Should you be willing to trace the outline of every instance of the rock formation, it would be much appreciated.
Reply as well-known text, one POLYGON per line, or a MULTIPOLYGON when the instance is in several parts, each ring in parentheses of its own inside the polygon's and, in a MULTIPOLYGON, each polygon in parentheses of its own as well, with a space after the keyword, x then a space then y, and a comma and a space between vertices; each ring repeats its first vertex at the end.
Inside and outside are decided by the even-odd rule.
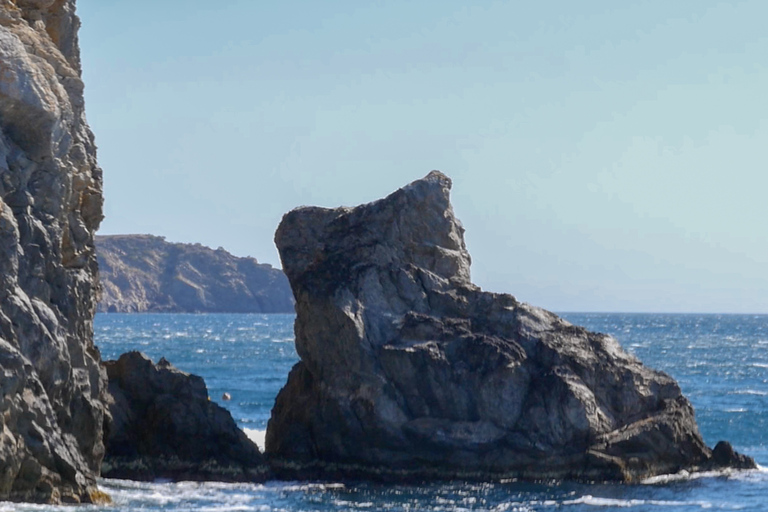
POLYGON ((101 471, 104 477, 143 480, 166 478, 179 480, 264 481, 269 473, 258 448, 238 427, 228 411, 209 400, 206 385, 201 377, 182 372, 163 359, 156 365, 140 352, 130 352, 120 356, 119 360, 104 362, 109 377, 110 409, 112 422, 107 425, 106 453, 101 471))
POLYGON ((590 332, 541 309, 519 302, 509 295, 484 292, 470 282, 470 258, 449 201, 450 179, 436 171, 381 200, 354 208, 299 208, 285 215, 274 237, 297 302, 296 347, 300 356, 274 406, 266 437, 266 453, 279 477, 356 477, 400 480, 418 478, 559 478, 628 481, 677 470, 725 466, 754 467, 754 462, 721 444, 715 457, 700 437, 691 405, 670 376, 645 367, 608 335, 590 332))
POLYGON ((74 0, 0 0, 0 390, 0 500, 59 502, 88 502, 106 499, 94 485, 103 454, 102 431, 106 382, 92 337, 96 264, 93 235, 102 218, 101 171, 97 165, 93 136, 85 121, 77 31, 79 25, 74 0))
POLYGON ((96 242, 102 291, 97 311, 104 312, 216 312, 261 313, 294 312, 293 299, 287 279, 283 273, 267 264, 259 264, 255 258, 238 258, 221 248, 214 250, 199 244, 168 243, 163 237, 147 235, 96 236, 96 242))

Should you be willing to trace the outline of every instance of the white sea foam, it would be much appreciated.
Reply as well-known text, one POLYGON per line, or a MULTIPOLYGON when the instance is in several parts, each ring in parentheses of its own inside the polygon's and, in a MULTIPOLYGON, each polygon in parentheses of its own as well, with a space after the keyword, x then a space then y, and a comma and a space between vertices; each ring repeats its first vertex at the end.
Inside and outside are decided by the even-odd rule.
POLYGON ((650 500, 634 499, 620 499, 596 497, 591 495, 586 495, 573 500, 562 501, 562 505, 585 505, 605 507, 628 508, 638 506, 645 506, 649 505, 654 506, 688 506, 702 508, 712 508, 712 503, 705 501, 688 502, 684 501, 650 500))
POLYGON ((704 478, 712 478, 716 477, 727 476, 734 471, 729 469, 723 469, 725 470, 702 472, 693 472, 693 473, 683 470, 674 474, 669 474, 659 475, 645 479, 640 483, 647 485, 667 484, 673 482, 694 480, 704 478))
POLYGON ((518 502, 509 502, 500 504, 491 509, 494 512, 531 512, 535 509, 528 505, 536 505, 536 502, 532 502, 529 504, 525 504, 518 502))
POLYGON ((735 480, 747 482, 765 484, 768 480, 768 468, 761 466, 758 463, 757 469, 737 472, 729 477, 735 480))
POLYGON ((345 484, 341 483, 300 483, 296 482, 290 483, 284 483, 282 482, 277 484, 277 489, 281 491, 290 492, 322 491, 331 490, 338 490, 346 488, 345 484))
POLYGON ((750 469, 748 470, 728 468, 714 471, 690 472, 683 470, 678 473, 654 476, 646 479, 641 482, 642 484, 649 485, 667 484, 672 482, 689 481, 707 478, 719 478, 723 477, 737 479, 741 479, 750 475, 763 474, 768 475, 768 469, 758 465, 758 469, 750 469))
POLYGON ((265 447, 266 430, 251 429, 247 428, 242 428, 247 437, 257 445, 261 451, 264 451, 265 447))
POLYGON ((118 510, 133 510, 137 508, 155 510, 157 506, 165 510, 184 511, 189 510, 213 512, 232 512, 270 510, 271 508, 257 501, 262 501, 264 486, 259 484, 238 484, 211 482, 202 483, 198 482, 156 483, 134 482, 122 480, 103 480, 101 484, 104 490, 111 495, 118 510))
POLYGON ((333 500, 333 504, 339 507, 343 507, 345 509, 368 508, 371 508, 375 506, 373 502, 356 502, 345 500, 333 500))
POLYGON ((544 500, 540 501, 536 500, 532 500, 524 502, 514 501, 502 503, 491 509, 494 512, 532 512, 536 510, 541 510, 541 507, 561 507, 562 503, 556 500, 544 500))
POLYGON ((5 502, 0 502, 0 512, 23 512, 21 511, 48 512, 58 511, 65 512, 73 509, 71 506, 55 506, 47 505, 25 504, 5 502))
POLYGON ((728 394, 741 395, 765 396, 768 396, 768 391, 764 391, 749 389, 746 389, 742 390, 737 390, 730 393, 728 394))

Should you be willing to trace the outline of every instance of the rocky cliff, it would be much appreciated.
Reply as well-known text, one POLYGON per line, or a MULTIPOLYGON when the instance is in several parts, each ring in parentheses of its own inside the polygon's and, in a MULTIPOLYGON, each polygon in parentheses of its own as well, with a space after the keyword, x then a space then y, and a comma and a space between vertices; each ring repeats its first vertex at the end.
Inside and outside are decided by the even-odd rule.
POLYGON ((168 243, 163 237, 147 235, 96 236, 102 290, 98 310, 104 312, 214 312, 259 313, 294 312, 293 299, 288 282, 283 273, 267 264, 259 264, 256 259, 235 257, 221 248, 214 250, 199 244, 168 243))
POLYGON ((97 165, 94 140, 85 120, 77 32, 79 24, 73 0, 0 0, 0 377, 0 499, 52 502, 97 501, 103 497, 94 486, 103 454, 102 429, 106 380, 92 337, 92 320, 95 309, 94 286, 97 269, 93 234, 102 218, 101 171, 97 165))
POLYGON ((615 339, 571 324, 549 312, 517 301, 513 296, 482 291, 470 282, 470 258, 463 239, 463 228, 454 216, 449 200, 450 179, 436 171, 383 199, 354 208, 300 208, 285 215, 274 237, 297 301, 296 346, 300 359, 277 398, 267 430, 266 451, 275 471, 283 477, 342 477, 388 479, 460 478, 479 479, 498 478, 615 480, 630 481, 662 473, 722 466, 754 467, 754 462, 721 444, 713 454, 699 435, 692 408, 671 376, 648 368, 621 348, 615 339))

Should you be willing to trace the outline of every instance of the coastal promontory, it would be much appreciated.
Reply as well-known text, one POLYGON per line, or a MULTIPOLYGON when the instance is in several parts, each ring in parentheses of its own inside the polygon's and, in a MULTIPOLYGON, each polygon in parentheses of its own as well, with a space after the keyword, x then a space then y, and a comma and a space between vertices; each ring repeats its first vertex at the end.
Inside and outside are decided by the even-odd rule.
POLYGON ((102 170, 97 166, 94 138, 86 123, 77 32, 79 25, 74 0, 3 0, 0 7, 0 500, 47 502, 98 502, 107 499, 95 485, 104 451, 101 432, 105 414, 106 375, 100 365, 100 355, 92 340, 97 266, 93 236, 102 218, 102 170))
POLYGON ((389 481, 436 479, 560 479, 636 481, 653 475, 719 467, 754 467, 754 461, 735 453, 725 442, 712 451, 703 441, 695 421, 693 408, 671 376, 645 366, 609 335, 591 332, 542 309, 520 302, 514 296, 483 291, 470 281, 470 257, 464 242, 464 231, 450 204, 451 179, 436 171, 380 200, 352 208, 301 207, 285 215, 274 237, 296 300, 295 343, 300 358, 278 396, 267 429, 266 452, 277 475, 288 478, 368 478, 389 481))
POLYGON ((101 294, 97 310, 101 312, 114 312, 267 313, 294 312, 293 299, 289 284, 283 272, 249 257, 236 257, 222 248, 214 249, 198 244, 170 243, 163 237, 148 235, 113 235, 95 237, 100 271, 101 294))

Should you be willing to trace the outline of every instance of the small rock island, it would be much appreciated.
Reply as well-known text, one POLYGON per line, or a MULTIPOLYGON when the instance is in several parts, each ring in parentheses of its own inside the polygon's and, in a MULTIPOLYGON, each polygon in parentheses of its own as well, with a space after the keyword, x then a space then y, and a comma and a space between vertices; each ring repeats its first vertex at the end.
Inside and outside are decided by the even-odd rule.
POLYGON ((561 479, 635 481, 654 475, 720 467, 755 468, 754 460, 734 452, 726 442, 712 451, 701 438, 692 407, 672 377, 649 368, 623 350, 614 338, 578 327, 545 310, 518 301, 511 295, 484 292, 470 282, 470 257, 465 246, 462 226, 454 215, 449 199, 451 179, 435 171, 378 201, 353 208, 302 207, 285 215, 274 237, 296 300, 295 344, 300 358, 277 398, 267 430, 266 453, 276 474, 285 478, 368 478, 389 481, 421 479, 561 479))

